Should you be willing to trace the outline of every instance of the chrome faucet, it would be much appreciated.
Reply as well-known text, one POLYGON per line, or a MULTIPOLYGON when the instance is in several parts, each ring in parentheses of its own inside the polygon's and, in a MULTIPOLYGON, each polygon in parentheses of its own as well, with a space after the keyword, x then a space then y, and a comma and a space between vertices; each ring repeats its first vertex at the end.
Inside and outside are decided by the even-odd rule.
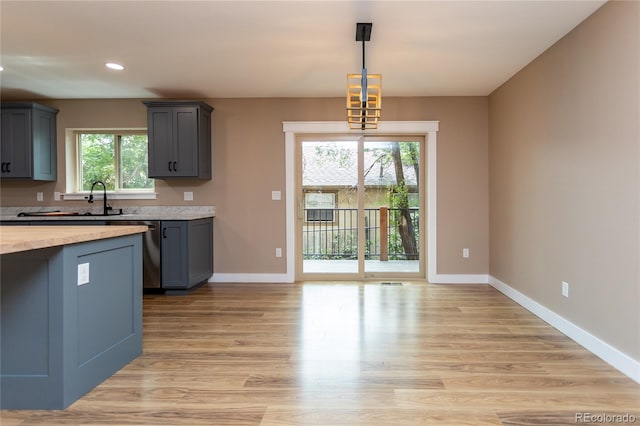
POLYGON ((90 193, 88 197, 88 203, 93 203, 94 201, 93 193, 94 187, 98 184, 102 185, 103 187, 103 215, 106 216, 110 213, 107 212, 113 208, 107 205, 107 197, 106 186, 104 182, 99 180, 93 182, 91 188, 90 193))

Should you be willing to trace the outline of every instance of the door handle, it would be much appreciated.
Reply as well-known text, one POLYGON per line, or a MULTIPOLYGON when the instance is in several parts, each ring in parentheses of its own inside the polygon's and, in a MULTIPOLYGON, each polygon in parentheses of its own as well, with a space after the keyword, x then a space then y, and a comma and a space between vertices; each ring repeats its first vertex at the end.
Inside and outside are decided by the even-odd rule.
POLYGON ((173 163, 173 171, 175 172, 179 171, 177 169, 177 163, 175 160, 173 163))
POLYGON ((172 171, 171 164, 172 166, 172 162, 170 160, 168 163, 168 169, 170 173, 172 171))
POLYGON ((163 238, 167 239, 165 238, 167 238, 166 232, 167 228, 163 228, 162 234, 163 238))
POLYGON ((2 162, 1 165, 1 172, 4 173, 6 172, 6 162, 2 162))
POLYGON ((7 162, 6 165, 6 171, 7 173, 11 173, 11 169, 10 168, 11 162, 7 162))

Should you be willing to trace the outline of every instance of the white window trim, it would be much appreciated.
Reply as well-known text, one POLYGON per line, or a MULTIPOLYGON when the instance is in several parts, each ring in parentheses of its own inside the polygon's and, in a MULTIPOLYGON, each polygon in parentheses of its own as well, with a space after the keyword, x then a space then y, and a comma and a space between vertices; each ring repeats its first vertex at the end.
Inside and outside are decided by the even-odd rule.
POLYGON ((350 130, 346 121, 333 121, 288 122, 282 122, 285 140, 286 207, 287 271, 283 279, 287 282, 295 282, 295 263, 296 255, 295 232, 296 218, 295 214, 294 173, 294 150, 296 135, 301 134, 350 134, 358 135, 363 134, 372 135, 379 134, 383 135, 396 134, 424 135, 427 148, 427 176, 422 178, 426 181, 427 195, 426 205, 427 217, 427 278, 429 282, 434 283, 440 282, 440 277, 437 273, 437 205, 437 135, 439 128, 439 121, 398 121, 380 122, 378 129, 361 132, 350 130))
MULTIPOLYGON (((83 132, 98 132, 113 133, 115 128, 65 128, 65 147, 66 175, 66 192, 61 194, 61 199, 67 201, 85 200, 89 196, 90 191, 76 191, 78 175, 77 168, 77 151, 76 134, 83 132)), ((157 199, 157 194, 153 188, 152 190, 129 190, 107 191, 108 199, 115 200, 153 200, 157 199)), ((124 131, 132 131, 139 132, 148 130, 145 128, 117 128, 117 132, 124 131)), ((102 199, 102 190, 94 191, 94 195, 96 199, 102 199)))
MULTIPOLYGON (((153 200, 157 199, 157 192, 119 192, 107 191, 107 198, 110 200, 153 200)), ((61 194, 63 200, 68 201, 86 200, 90 193, 87 191, 85 192, 74 192, 61 194)), ((101 190, 94 190, 94 198, 101 201, 103 192, 101 190)))

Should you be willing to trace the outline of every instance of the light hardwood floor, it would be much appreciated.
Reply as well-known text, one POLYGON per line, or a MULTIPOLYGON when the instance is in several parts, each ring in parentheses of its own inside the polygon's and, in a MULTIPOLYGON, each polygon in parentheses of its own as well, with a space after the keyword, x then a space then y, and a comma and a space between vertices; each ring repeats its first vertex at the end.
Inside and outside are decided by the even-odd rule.
POLYGON ((64 411, 1 411, 1 425, 348 425, 578 425, 576 415, 634 415, 640 425, 640 386, 489 286, 483 285, 435 285, 406 282, 401 286, 361 283, 253 284, 209 284, 185 296, 144 296, 144 353, 64 411))

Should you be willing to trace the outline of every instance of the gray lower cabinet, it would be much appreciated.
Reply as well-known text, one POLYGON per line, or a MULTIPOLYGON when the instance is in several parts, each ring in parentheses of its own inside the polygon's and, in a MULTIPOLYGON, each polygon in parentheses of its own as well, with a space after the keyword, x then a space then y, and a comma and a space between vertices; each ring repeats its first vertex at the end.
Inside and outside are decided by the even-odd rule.
POLYGON ((187 289, 209 279, 213 273, 213 218, 184 221, 161 221, 161 272, 163 289, 187 289))
POLYGON ((0 156, 1 168, 0 176, 4 179, 25 179, 47 181, 55 181, 57 177, 57 148, 56 117, 58 110, 34 103, 1 103, 1 109, 0 156))

